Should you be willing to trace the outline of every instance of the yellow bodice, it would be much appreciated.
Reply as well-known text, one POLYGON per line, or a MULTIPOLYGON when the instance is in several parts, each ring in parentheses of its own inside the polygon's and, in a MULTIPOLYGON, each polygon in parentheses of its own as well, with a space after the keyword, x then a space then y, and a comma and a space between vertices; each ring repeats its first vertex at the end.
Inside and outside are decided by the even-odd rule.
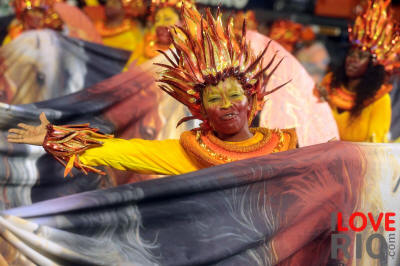
POLYGON ((125 19, 123 23, 119 26, 113 29, 109 29, 104 26, 103 22, 99 22, 96 24, 96 28, 102 37, 102 40, 104 45, 120 49, 131 51, 135 50, 138 45, 142 39, 142 30, 139 23, 131 20, 125 19))
POLYGON ((391 117, 391 103, 389 94, 385 94, 384 96, 364 108, 359 116, 353 119, 351 117, 350 111, 339 112, 337 108, 332 106, 332 111, 338 127, 341 140, 360 142, 387 142, 387 135, 390 129, 391 117))

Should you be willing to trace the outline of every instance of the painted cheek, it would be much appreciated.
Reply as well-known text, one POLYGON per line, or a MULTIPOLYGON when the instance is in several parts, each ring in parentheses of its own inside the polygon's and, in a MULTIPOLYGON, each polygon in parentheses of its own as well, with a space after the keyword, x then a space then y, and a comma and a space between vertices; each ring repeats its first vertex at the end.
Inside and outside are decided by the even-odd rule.
POLYGON ((244 95, 242 96, 235 98, 237 99, 232 100, 232 104, 235 104, 233 105, 240 107, 238 108, 242 108, 245 107, 246 103, 246 99, 247 100, 245 96, 244 95))

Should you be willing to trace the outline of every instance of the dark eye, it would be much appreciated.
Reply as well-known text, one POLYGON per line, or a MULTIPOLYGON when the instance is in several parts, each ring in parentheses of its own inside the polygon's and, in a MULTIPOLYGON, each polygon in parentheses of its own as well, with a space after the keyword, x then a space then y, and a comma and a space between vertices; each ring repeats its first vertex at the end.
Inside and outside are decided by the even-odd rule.
POLYGON ((217 102, 220 98, 216 97, 215 97, 211 98, 207 101, 211 103, 217 102))
POLYGON ((41 72, 37 72, 36 77, 36 82, 37 82, 39 86, 43 86, 45 83, 45 74, 44 74, 41 72))

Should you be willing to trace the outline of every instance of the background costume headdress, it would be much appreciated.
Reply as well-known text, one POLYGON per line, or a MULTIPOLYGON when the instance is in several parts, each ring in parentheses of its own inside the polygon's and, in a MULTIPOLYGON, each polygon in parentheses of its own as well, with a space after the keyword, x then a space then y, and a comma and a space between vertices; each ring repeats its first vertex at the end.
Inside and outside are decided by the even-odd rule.
POLYGON ((288 20, 277 20, 272 24, 269 35, 270 38, 276 41, 284 47, 288 51, 292 53, 296 45, 296 44, 305 41, 311 41, 315 39, 315 35, 311 27, 307 27, 301 24, 288 20))
POLYGON ((165 68, 162 74, 160 88, 188 107, 193 116, 184 118, 177 124, 192 119, 199 119, 203 121, 202 127, 209 126, 202 114, 202 92, 209 85, 216 85, 220 82, 230 77, 237 78, 247 96, 253 99, 253 104, 249 119, 249 124, 263 105, 265 96, 287 84, 286 83, 270 91, 265 91, 266 84, 283 59, 273 66, 277 53, 273 56, 266 66, 263 66, 263 57, 269 47, 270 41, 261 54, 255 56, 246 40, 246 22, 243 23, 242 33, 239 39, 235 37, 232 17, 225 27, 222 21, 222 15, 219 11, 215 19, 207 8, 205 18, 194 8, 182 8, 182 26, 176 26, 171 29, 174 49, 170 49, 172 57, 161 51, 166 57, 171 65, 157 64, 165 68), (268 74, 264 73, 271 68, 268 74))
POLYGON ((399 25, 392 16, 388 8, 390 4, 391 0, 369 0, 365 6, 363 12, 357 16, 353 27, 349 27, 349 38, 352 45, 365 51, 369 51, 373 56, 377 63, 384 65, 386 70, 388 71, 392 70, 398 53, 400 53, 400 29, 399 25))
POLYGON ((246 26, 248 30, 253 30, 257 31, 258 26, 258 22, 256 18, 255 12, 253 10, 249 10, 245 12, 243 11, 238 11, 234 16, 234 30, 239 34, 243 33, 242 32, 242 29, 243 21, 246 21, 246 26))
POLYGON ((147 12, 147 8, 148 6, 144 0, 120 0, 122 5, 125 10, 125 11, 128 16, 137 17, 145 15, 147 12))
POLYGON ((195 1, 193 0, 151 0, 150 7, 150 11, 148 19, 151 21, 154 21, 156 12, 160 9, 169 7, 174 9, 178 11, 179 13, 182 8, 183 7, 189 9, 195 6, 195 1))
POLYGON ((16 16, 19 19, 24 23, 22 14, 29 10, 35 9, 39 9, 43 11, 44 17, 44 24, 43 22, 45 28, 50 28, 58 30, 61 30, 63 24, 58 14, 53 10, 53 5, 58 2, 65 2, 62 0, 16 0, 12 2, 12 3, 16 16))

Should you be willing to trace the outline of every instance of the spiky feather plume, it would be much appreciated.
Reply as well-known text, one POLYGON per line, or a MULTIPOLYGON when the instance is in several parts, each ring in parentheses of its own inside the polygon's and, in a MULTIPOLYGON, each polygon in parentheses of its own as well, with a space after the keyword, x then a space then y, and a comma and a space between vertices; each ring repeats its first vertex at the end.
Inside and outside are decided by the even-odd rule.
POLYGON ((396 57, 400 51, 400 28, 398 23, 396 23, 390 12, 389 7, 391 0, 369 0, 362 13, 358 15, 354 23, 353 27, 349 27, 349 39, 352 44, 364 51, 368 51, 373 55, 376 60, 376 62, 385 66, 386 70, 390 70, 396 59, 396 57))
POLYGON ((274 66, 276 55, 263 67, 263 58, 270 46, 271 40, 259 55, 255 56, 246 39, 246 24, 244 20, 241 38, 235 38, 232 17, 225 27, 222 19, 222 15, 218 9, 215 19, 208 8, 204 17, 194 8, 189 8, 182 7, 181 14, 182 26, 175 26, 170 29, 174 47, 170 49, 172 56, 163 53, 171 65, 157 64, 164 68, 160 80, 160 88, 180 102, 188 107, 193 116, 184 118, 177 124, 193 119, 203 120, 203 126, 209 125, 201 113, 202 103, 202 91, 208 86, 214 86, 232 76, 237 79, 248 97, 253 99, 252 111, 249 117, 249 124, 256 114, 261 109, 264 102, 264 97, 288 83, 283 84, 277 88, 270 91, 265 91, 266 83, 282 62, 283 58, 274 66), (265 72, 272 69, 267 75, 265 72))

